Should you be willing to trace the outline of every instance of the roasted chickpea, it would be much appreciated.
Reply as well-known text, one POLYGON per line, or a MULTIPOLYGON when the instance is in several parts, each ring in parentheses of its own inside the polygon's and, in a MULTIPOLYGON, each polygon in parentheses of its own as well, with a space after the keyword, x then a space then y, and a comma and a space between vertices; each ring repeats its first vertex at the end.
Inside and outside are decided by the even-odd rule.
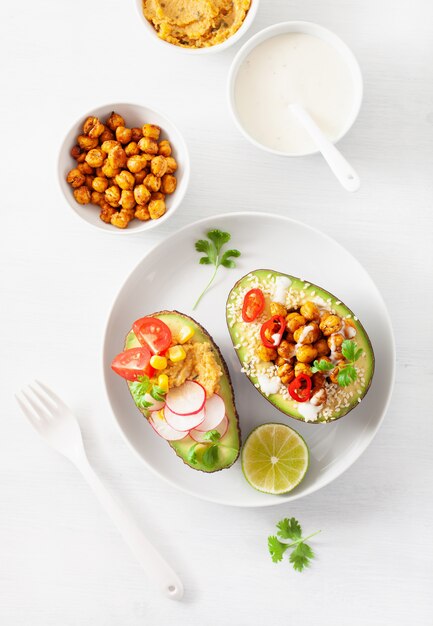
POLYGON ((132 130, 123 126, 118 126, 120 127, 117 127, 115 132, 116 138, 121 144, 128 144, 132 139, 132 130))
POLYGON ((311 367, 305 363, 299 362, 297 362, 294 367, 295 377, 299 375, 300 374, 304 374, 310 377, 312 376, 312 374, 311 367))
POLYGON ((151 161, 151 173, 160 178, 165 174, 167 170, 167 166, 166 159, 162 156, 155 156, 151 161))
POLYGON ((320 372, 315 372, 312 377, 312 384, 313 388, 315 388, 319 389, 325 386, 325 375, 320 372))
POLYGON ((270 305, 270 312, 272 316, 277 315, 284 317, 288 316, 287 315, 287 309, 281 304, 277 302, 271 302, 270 305))
POLYGON ((144 139, 145 138, 149 138, 153 140, 158 140, 160 135, 160 129, 158 126, 149 124, 144 124, 142 127, 142 131, 144 139))
POLYGON ((327 393, 325 389, 323 388, 314 388, 314 386, 311 393, 310 402, 315 406, 319 406, 324 405, 327 399, 327 393))
POLYGON ((136 155, 140 153, 140 150, 137 143, 132 141, 125 147, 125 152, 128 158, 129 157, 136 155))
POLYGON ((279 356, 278 355, 274 362, 276 364, 274 365, 280 366, 286 363, 287 361, 283 357, 279 356))
POLYGON ((329 349, 333 352, 341 352, 341 347, 344 340, 344 336, 341 334, 334 334, 329 337, 327 341, 329 349))
POLYGON ((141 171, 134 174, 135 182, 137 184, 142 184, 147 175, 147 170, 145 169, 141 170, 141 171))
POLYGON ((113 132, 109 129, 105 127, 105 129, 101 135, 99 139, 101 144, 105 142, 106 141, 114 140, 115 136, 113 132))
POLYGON ((140 184, 142 185, 137 185, 134 189, 134 196, 135 200, 138 204, 143 206, 148 204, 151 198, 151 194, 150 192, 144 184, 140 184))
POLYGON ((126 154, 124 150, 120 145, 116 145, 109 151, 108 156, 108 161, 110 165, 114 168, 121 168, 125 167, 127 162, 127 158, 126 154))
POLYGON ((133 218, 133 213, 132 216, 129 212, 125 212, 122 210, 112 215, 111 220, 111 224, 117 227, 123 229, 127 227, 129 223, 133 218))
POLYGON ((170 174, 166 174, 162 177, 161 182, 161 191, 166 194, 172 194, 176 190, 177 182, 176 178, 172 175, 170 174))
POLYGON ((263 345, 259 345, 257 348, 256 353, 259 358, 263 361, 268 362, 275 360, 277 357, 277 351, 273 348, 269 348, 263 345))
POLYGON ((93 183, 94 177, 90 175, 87 175, 85 178, 85 184, 91 192, 93 189, 93 183))
POLYGON ((123 117, 113 111, 110 115, 106 122, 106 124, 110 130, 114 132, 117 128, 121 126, 125 126, 125 121, 123 117))
POLYGON ((337 366, 332 371, 329 376, 330 380, 335 384, 338 384, 338 375, 341 369, 343 369, 346 364, 347 363, 343 360, 339 360, 341 361, 338 361, 337 366))
POLYGON ((357 332, 356 327, 354 320, 350 319, 346 319, 345 321, 345 325, 344 332, 346 338, 351 339, 356 336, 357 332))
POLYGON ((105 200, 113 207, 118 207, 121 195, 120 188, 116 185, 111 185, 113 186, 107 188, 105 192, 105 200))
POLYGON ((131 190, 122 189, 120 201, 119 203, 124 209, 129 210, 134 208, 136 204, 133 191, 131 190))
POLYGON ((114 147, 119 145, 119 142, 115 140, 106 140, 101 144, 101 148, 107 155, 114 147))
POLYGON ((111 223, 111 217, 116 213, 117 213, 116 209, 112 207, 104 200, 103 200, 100 205, 101 206, 100 219, 106 223, 111 223))
POLYGON ((97 191, 92 191, 91 194, 91 203, 95 205, 100 205, 103 200, 104 200, 104 194, 97 191))
POLYGON ((309 344, 315 343, 321 334, 318 326, 316 322, 312 322, 307 325, 299 327, 294 333, 294 338, 296 343, 309 344))
POLYGON ((286 325, 289 331, 293 333, 299 328, 302 326, 304 326, 306 321, 304 317, 297 312, 292 312, 287 315, 286 320, 286 325))
POLYGON ((78 145, 74 145, 71 150, 70 153, 72 157, 76 160, 77 160, 82 156, 83 152, 82 148, 78 145))
POLYGON ((132 141, 138 143, 138 141, 142 138, 143 134, 141 128, 135 127, 131 129, 132 141))
POLYGON ((94 172, 94 168, 93 168, 86 162, 82 163, 79 163, 76 168, 80 170, 79 171, 85 175, 92 175, 94 172))
POLYGON ((121 189, 126 190, 132 190, 135 184, 135 178, 133 174, 127 170, 122 170, 115 178, 115 182, 121 189))
MULTIPOLYGON (((105 177, 103 171, 102 172, 102 167, 98 167, 100 168, 96 168, 95 173, 96 177, 105 177)), ((105 162, 104 163, 105 165, 105 162)))
POLYGON ((152 192, 151 195, 151 200, 165 200, 165 196, 163 193, 157 192, 152 192))
POLYGON ((320 320, 323 321, 325 321, 331 314, 331 312, 329 311, 323 311, 320 316, 320 320))
POLYGON ((77 168, 73 168, 75 169, 70 170, 67 175, 66 180, 74 189, 76 189, 82 186, 85 182, 85 175, 77 168))
POLYGON ((342 326, 342 320, 338 316, 331 314, 325 320, 321 321, 320 325, 320 329, 326 337, 341 330, 342 326))
POLYGON ((161 186, 161 179, 157 177, 152 174, 148 174, 143 181, 145 186, 151 191, 157 192, 160 190, 161 186))
POLYGON ((156 141, 148 137, 145 136, 140 139, 138 143, 140 150, 141 150, 146 153, 150 154, 155 155, 158 153, 158 145, 156 141))
POLYGON ((296 357, 299 362, 305 363, 309 363, 313 361, 317 356, 317 351, 312 345, 303 345, 296 349, 296 357))
POLYGON ((103 165, 105 158, 105 153, 99 148, 94 148, 89 151, 86 156, 86 161, 91 167, 95 168, 100 167, 103 165))
POLYGON ((135 217, 140 220, 142 221, 146 221, 150 219, 150 215, 149 210, 147 206, 140 206, 138 205, 135 211, 135 217))
POLYGON ((309 321, 315 320, 316 321, 320 320, 320 313, 318 308, 312 301, 306 301, 300 308, 300 314, 303 315, 306 320, 309 321))
POLYGON ((97 147, 98 143, 98 138, 92 138, 86 135, 79 135, 77 139, 77 142, 79 146, 82 150, 88 151, 92 149, 97 147))
POLYGON ((92 184, 93 188, 96 192, 103 193, 105 192, 108 186, 108 180, 104 177, 96 176, 93 180, 92 184))
POLYGON ((170 141, 164 140, 159 143, 158 150, 158 154, 163 155, 161 156, 167 157, 171 156, 172 152, 171 146, 169 142, 170 141))
POLYGON ((165 201, 161 199, 155 200, 152 199, 148 205, 149 212, 152 219, 158 219, 164 215, 166 211, 166 206, 165 201))
POLYGON ((147 165, 147 159, 144 158, 143 155, 136 155, 127 159, 127 166, 130 171, 135 174, 139 172, 144 169, 147 165))
POLYGON ((290 344, 287 340, 283 339, 277 349, 277 354, 285 359, 291 359, 295 354, 295 344, 291 343, 290 344))
POLYGON ((314 343, 314 347, 316 348, 317 352, 317 356, 320 357, 328 355, 330 352, 330 348, 329 348, 327 340, 323 338, 320 339, 314 343))
POLYGON ((83 132, 92 138, 97 138, 101 136, 105 129, 105 126, 100 121, 97 117, 90 116, 85 120, 83 127, 83 132))
POLYGON ((120 173, 121 169, 119 168, 113 168, 109 162, 107 158, 102 167, 102 175, 108 178, 113 178, 120 173))
POLYGON ((168 174, 172 174, 178 169, 178 165, 174 157, 171 156, 166 158, 167 164, 167 172, 168 174))
POLYGON ((90 189, 89 191, 88 187, 84 185, 74 190, 73 194, 75 198, 78 203, 84 205, 89 203, 91 199, 90 189))
POLYGON ((291 364, 287 363, 284 364, 279 367, 278 368, 277 373, 280 378, 282 383, 286 385, 290 384, 295 377, 295 373, 293 368, 291 364))

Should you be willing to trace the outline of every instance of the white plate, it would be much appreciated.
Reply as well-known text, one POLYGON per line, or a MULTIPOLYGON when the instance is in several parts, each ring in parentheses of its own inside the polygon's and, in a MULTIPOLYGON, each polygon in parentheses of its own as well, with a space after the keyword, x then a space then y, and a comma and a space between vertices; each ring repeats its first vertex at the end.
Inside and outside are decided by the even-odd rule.
POLYGON ((127 441, 152 471, 180 489, 206 500, 237 506, 266 506, 293 500, 314 492, 338 477, 361 455, 371 442, 384 416, 390 399, 394 377, 395 350, 390 320, 381 295, 370 277, 355 258, 336 242, 322 233, 302 223, 276 215, 244 212, 217 216, 200 221, 184 228, 160 243, 148 253, 125 281, 112 307, 106 329, 103 354, 103 365, 107 394, 117 422, 127 441), (287 496, 271 496, 256 491, 250 487, 243 477, 240 460, 231 468, 209 475, 193 470, 182 463, 168 444, 157 436, 133 404, 125 382, 111 371, 110 364, 113 357, 123 349, 123 340, 135 319, 162 309, 176 309, 197 319, 214 338, 228 364, 235 392, 243 440, 255 426, 267 422, 286 423, 302 434, 310 447, 311 461, 309 470, 303 482, 287 496), (359 406, 338 422, 320 425, 303 424, 279 412, 255 390, 240 369, 239 361, 232 347, 225 321, 225 302, 232 285, 247 272, 259 268, 270 268, 291 274, 315 283, 336 295, 356 313, 369 334, 376 355, 376 369, 371 389, 359 406), (220 268, 216 280, 195 311, 191 307, 211 275, 213 268, 198 264, 199 255, 194 248, 195 241, 203 237, 209 228, 219 228, 232 234, 230 245, 242 251, 235 270, 220 268))

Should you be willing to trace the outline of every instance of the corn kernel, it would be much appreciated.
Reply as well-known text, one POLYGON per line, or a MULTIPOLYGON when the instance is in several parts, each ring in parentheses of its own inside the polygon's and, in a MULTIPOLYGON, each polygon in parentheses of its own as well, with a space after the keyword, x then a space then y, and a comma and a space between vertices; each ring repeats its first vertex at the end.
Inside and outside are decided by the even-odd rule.
POLYGON ((172 362, 178 362, 184 360, 186 357, 186 353, 183 347, 179 345, 175 345, 177 346, 170 347, 168 353, 169 353, 169 357, 172 362))
POLYGON ((190 340, 194 334, 195 331, 194 328, 184 325, 180 330, 178 334, 178 340, 180 344, 183 344, 190 340))
POLYGON ((168 392, 169 387, 168 382, 168 377, 166 374, 162 374, 158 376, 158 385, 164 392, 168 392))
POLYGON ((165 369, 167 366, 167 360, 164 356, 155 355, 150 358, 150 364, 154 369, 161 370, 165 369))

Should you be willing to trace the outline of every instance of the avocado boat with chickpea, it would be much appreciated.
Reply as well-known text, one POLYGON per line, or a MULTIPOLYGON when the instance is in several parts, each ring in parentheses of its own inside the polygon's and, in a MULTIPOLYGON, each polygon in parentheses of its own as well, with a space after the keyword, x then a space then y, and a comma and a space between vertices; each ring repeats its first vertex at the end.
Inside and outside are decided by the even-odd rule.
POLYGON ((190 317, 177 311, 161 311, 136 320, 126 337, 124 351, 115 357, 111 365, 115 373, 126 379, 133 400, 157 435, 165 439, 179 457, 191 468, 209 473, 230 467, 238 458, 241 444, 239 424, 230 377, 226 364, 216 344, 206 330, 190 317))
POLYGON ((250 272, 236 283, 229 294, 226 307, 226 317, 231 338, 244 372, 261 394, 283 413, 298 420, 315 424, 335 421, 348 413, 359 404, 369 389, 373 377, 375 360, 372 346, 364 328, 352 311, 335 296, 314 284, 283 273, 261 269, 250 272))

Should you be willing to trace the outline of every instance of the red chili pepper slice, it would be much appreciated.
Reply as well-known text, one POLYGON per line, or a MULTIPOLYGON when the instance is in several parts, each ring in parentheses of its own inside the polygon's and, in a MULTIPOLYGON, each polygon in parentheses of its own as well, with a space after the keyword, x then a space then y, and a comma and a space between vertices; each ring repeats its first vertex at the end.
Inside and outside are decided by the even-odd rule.
POLYGON ((273 348, 277 347, 280 343, 284 332, 286 327, 286 321, 284 317, 279 315, 275 315, 265 322, 262 326, 260 332, 261 340, 264 346, 269 348, 273 348))
POLYGON ((307 375, 301 372, 289 385, 288 390, 292 398, 298 402, 305 402, 310 399, 311 394, 312 384, 311 378, 307 375))
POLYGON ((264 309, 265 301, 263 292, 259 289, 252 289, 246 293, 243 304, 242 313, 242 317, 245 322, 251 322, 261 315, 264 309))

